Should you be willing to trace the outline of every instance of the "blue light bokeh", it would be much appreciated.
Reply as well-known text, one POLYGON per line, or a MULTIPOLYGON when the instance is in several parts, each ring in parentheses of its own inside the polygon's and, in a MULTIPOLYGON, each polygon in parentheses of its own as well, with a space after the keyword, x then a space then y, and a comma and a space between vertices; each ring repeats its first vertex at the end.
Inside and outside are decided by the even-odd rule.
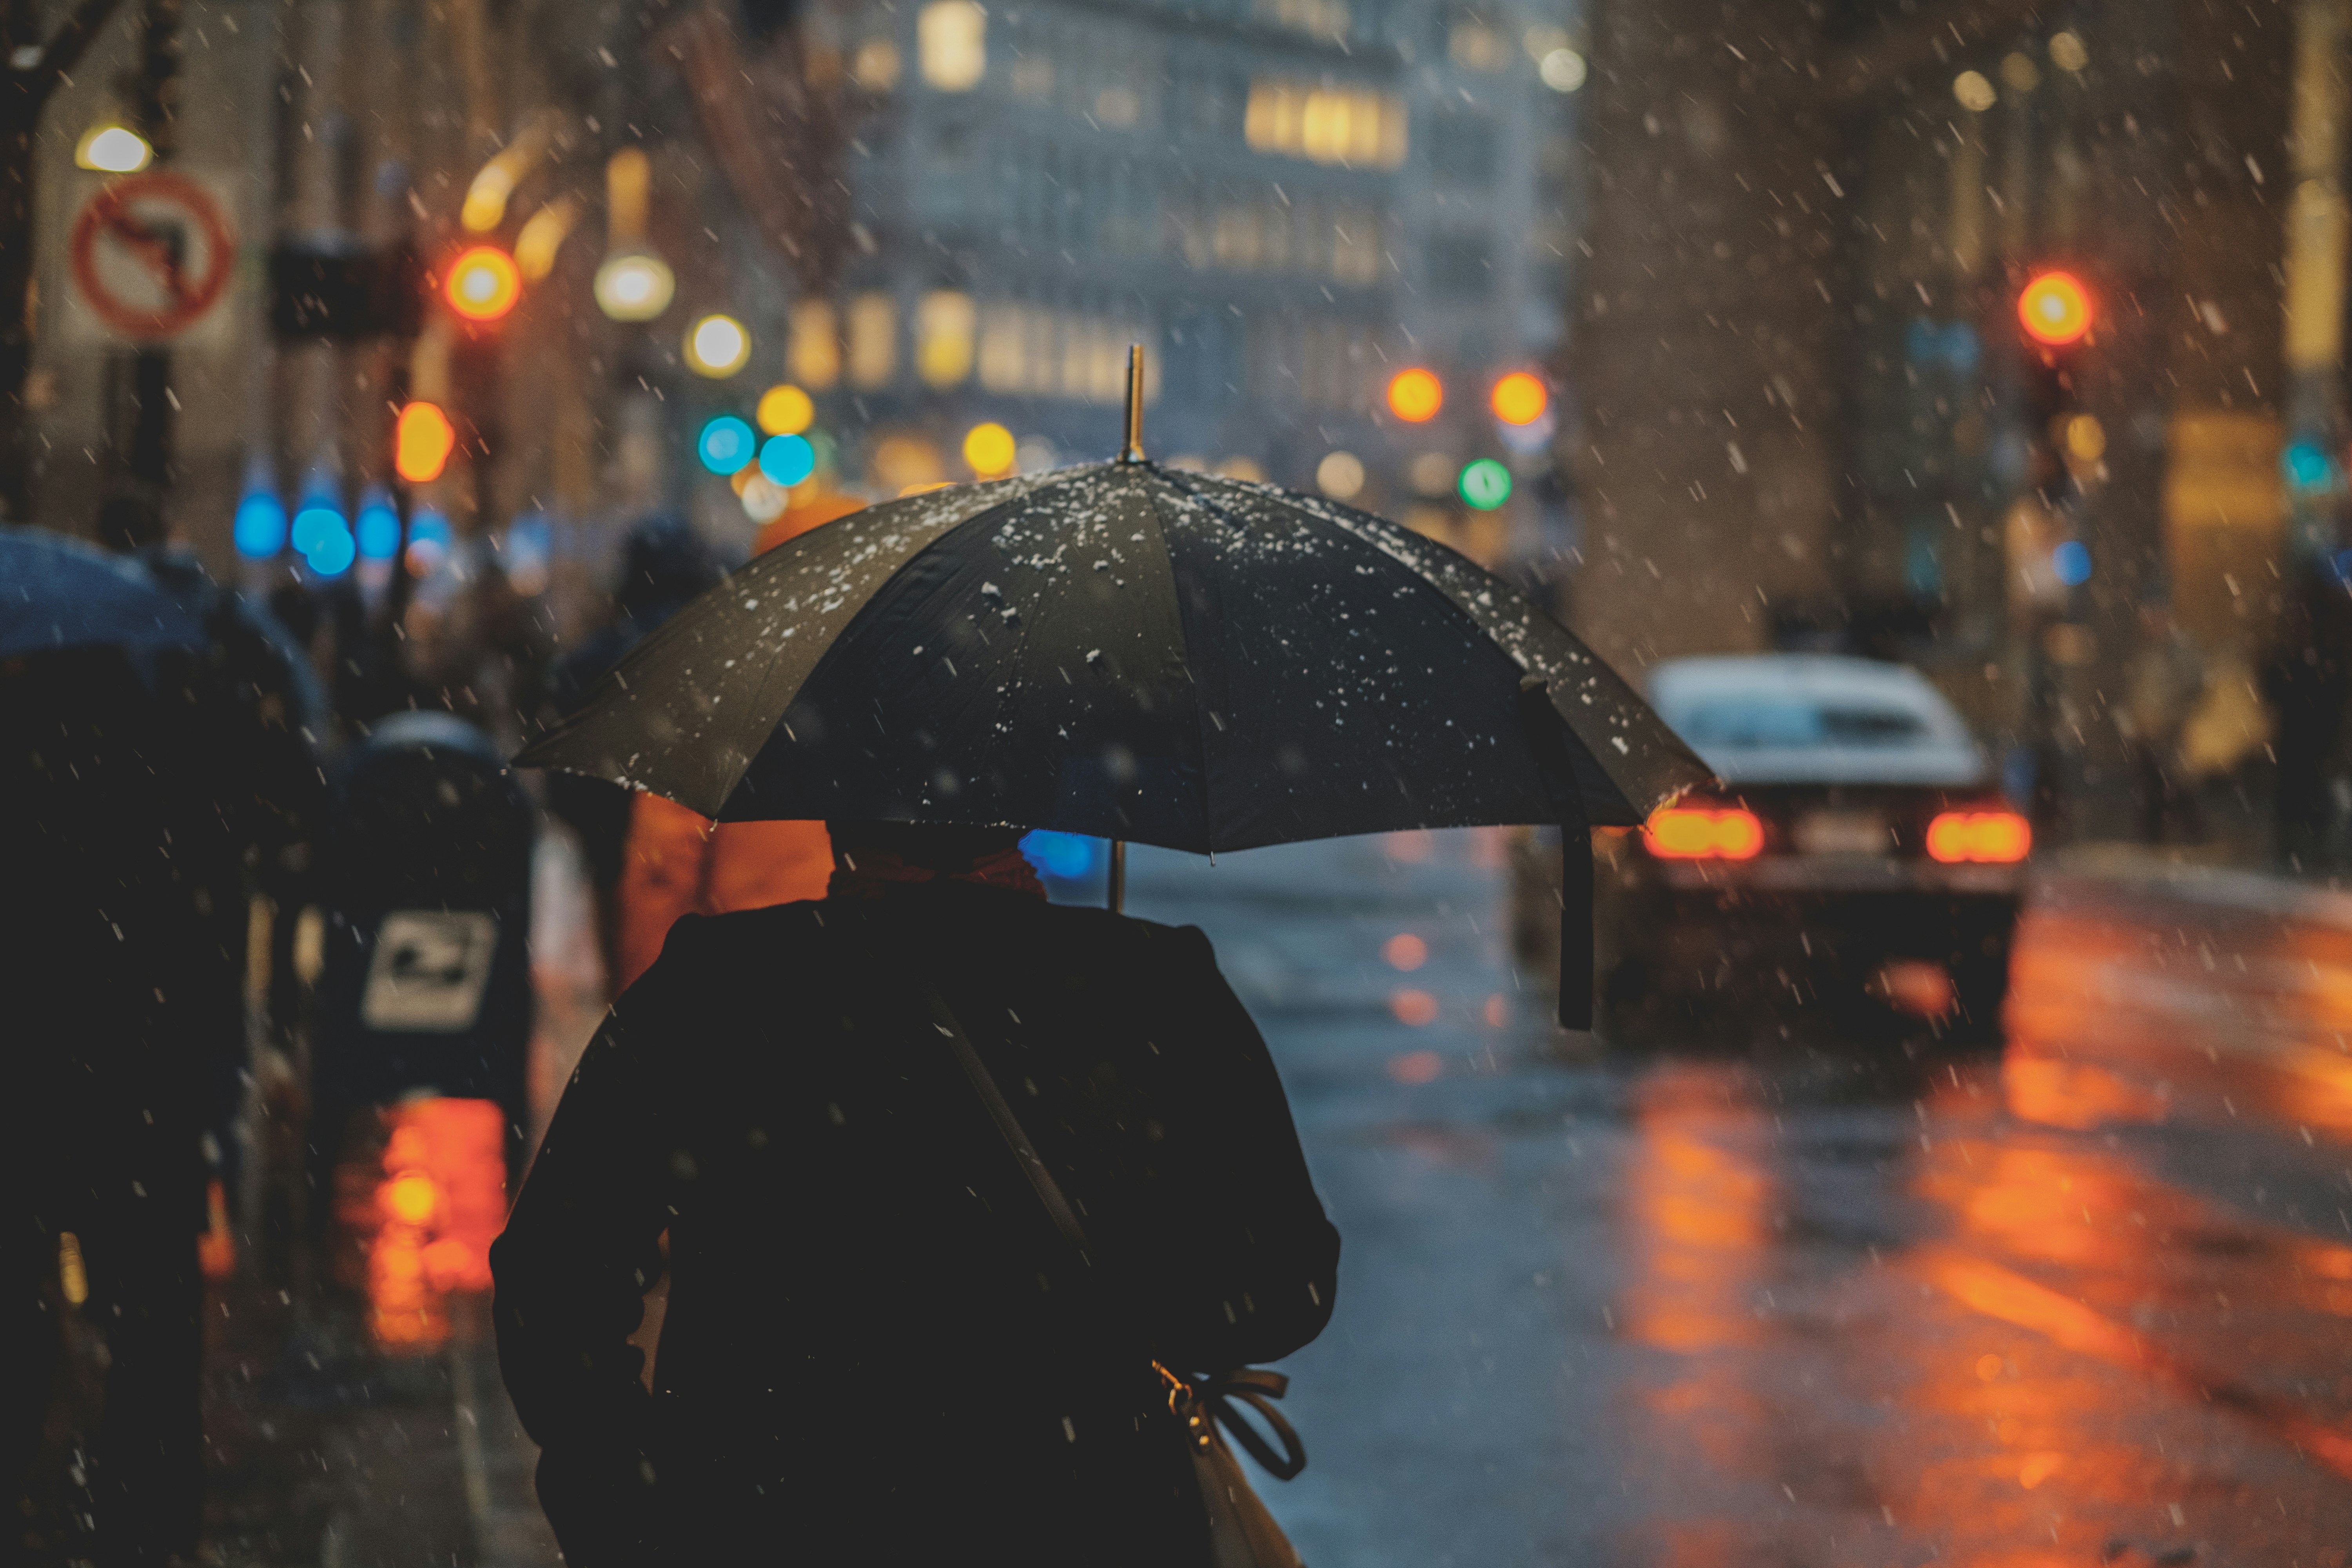
POLYGON ((249 560, 268 560, 283 552, 288 540, 288 520, 284 507, 275 495, 261 490, 245 496, 234 514, 233 535, 237 553, 249 560))

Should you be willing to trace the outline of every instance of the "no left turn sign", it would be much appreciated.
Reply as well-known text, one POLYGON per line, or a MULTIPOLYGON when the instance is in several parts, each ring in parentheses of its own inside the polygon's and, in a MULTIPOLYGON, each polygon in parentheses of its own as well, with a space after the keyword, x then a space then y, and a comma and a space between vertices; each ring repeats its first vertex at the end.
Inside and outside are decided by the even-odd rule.
POLYGON ((111 182, 89 200, 76 219, 70 240, 70 264, 77 287, 95 314, 113 330, 133 339, 151 340, 173 336, 191 326, 215 304, 226 289, 235 258, 235 240, 217 203, 201 185, 178 174, 153 170, 111 182))

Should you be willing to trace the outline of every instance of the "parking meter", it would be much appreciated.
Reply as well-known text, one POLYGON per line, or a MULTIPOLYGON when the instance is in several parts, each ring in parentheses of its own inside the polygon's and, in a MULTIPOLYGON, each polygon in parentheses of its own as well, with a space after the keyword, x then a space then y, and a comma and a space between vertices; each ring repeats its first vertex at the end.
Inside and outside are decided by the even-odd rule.
POLYGON ((337 772, 318 865, 321 950, 314 1016, 310 1141, 316 1174, 331 1166, 345 1128, 354 1112, 427 1096, 493 1100, 505 1111, 509 1173, 520 1152, 533 1009, 527 943, 534 823, 530 804, 487 735, 449 713, 411 712, 388 718, 346 756, 337 772))

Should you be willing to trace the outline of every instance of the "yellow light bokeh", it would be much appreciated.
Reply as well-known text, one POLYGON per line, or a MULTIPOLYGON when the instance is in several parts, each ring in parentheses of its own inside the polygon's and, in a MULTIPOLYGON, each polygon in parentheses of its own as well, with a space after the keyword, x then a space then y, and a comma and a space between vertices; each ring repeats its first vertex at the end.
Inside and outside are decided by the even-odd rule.
POLYGON ((767 435, 798 435, 807 430, 814 422, 814 413, 813 399, 798 386, 787 384, 772 387, 762 395, 755 409, 755 420, 760 429, 767 435))
POLYGON ((1549 390, 1539 378, 1528 372, 1512 372, 1497 380, 1490 395, 1490 407, 1496 417, 1507 424, 1522 426, 1531 424, 1542 416, 1549 405, 1549 390))
POLYGON ((1423 423, 1433 417, 1444 406, 1444 391, 1442 381, 1426 368, 1412 367, 1398 372, 1390 381, 1387 391, 1387 405, 1395 416, 1409 423, 1423 423))
POLYGON ((986 422, 974 426, 966 435, 961 449, 965 461, 979 477, 991 478, 1010 472, 1016 461, 1017 447, 1012 432, 1000 423, 986 422))

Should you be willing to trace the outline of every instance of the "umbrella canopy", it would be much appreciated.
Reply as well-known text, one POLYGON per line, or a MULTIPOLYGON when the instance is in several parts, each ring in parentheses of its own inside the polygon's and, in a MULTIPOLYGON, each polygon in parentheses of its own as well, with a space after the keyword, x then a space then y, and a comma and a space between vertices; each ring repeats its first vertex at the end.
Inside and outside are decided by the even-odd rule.
POLYGON ((1209 851, 1383 830, 1532 822, 1627 826, 1711 774, 1616 673, 1521 594, 1452 551, 1368 513, 1280 489, 1125 460, 930 492, 847 515, 752 561, 643 642, 576 712, 524 752, 518 763, 572 769, 654 791, 719 820, 841 817, 1015 825, 1209 851))
POLYGON ((120 647, 140 660, 168 649, 201 649, 208 644, 205 630, 136 563, 58 534, 27 527, 0 527, 0 658, 93 647, 120 647))

